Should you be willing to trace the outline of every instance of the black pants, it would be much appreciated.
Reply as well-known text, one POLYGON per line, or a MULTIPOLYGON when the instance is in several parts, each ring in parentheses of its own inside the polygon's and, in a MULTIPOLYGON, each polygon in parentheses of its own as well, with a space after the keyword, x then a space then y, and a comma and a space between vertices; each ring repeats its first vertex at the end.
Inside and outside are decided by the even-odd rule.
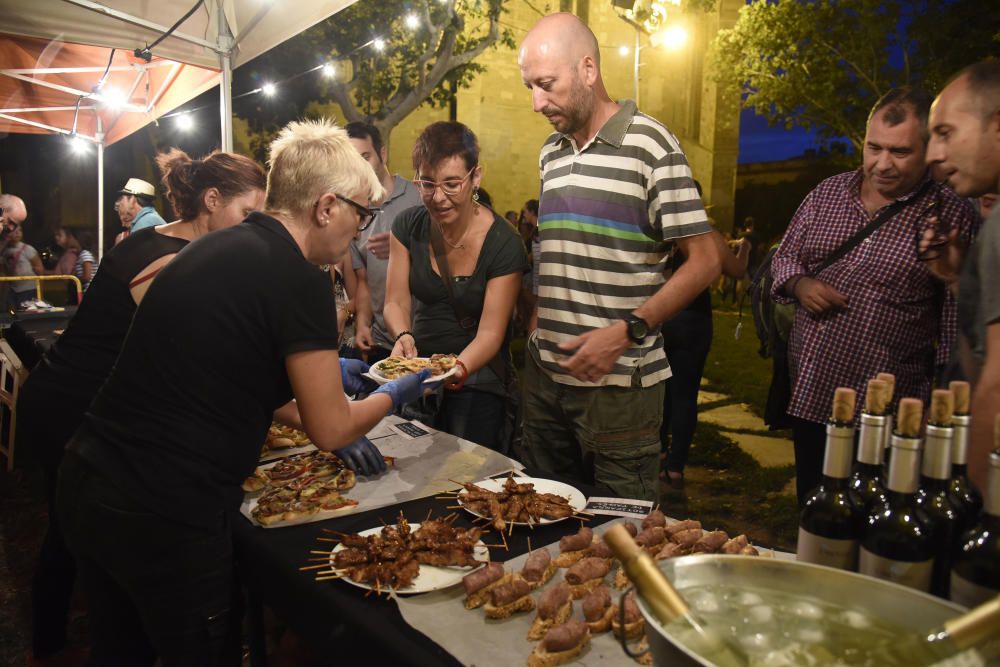
POLYGON ((796 475, 796 491, 800 508, 810 493, 821 481, 826 442, 826 425, 798 418, 793 416, 792 422, 796 475))
POLYGON ((78 571, 88 599, 91 643, 90 665, 151 665, 159 656, 164 666, 185 666, 239 664, 239 617, 236 601, 232 545, 228 522, 221 519, 217 528, 209 529, 188 526, 147 511, 117 489, 72 451, 65 455, 59 478, 56 501, 66 540, 77 559, 78 571))
POLYGON ((49 523, 38 556, 32 582, 32 652, 37 659, 49 657, 66 646, 68 617, 76 576, 75 561, 64 540, 55 508, 55 497, 57 473, 65 445, 81 421, 88 401, 71 395, 38 379, 44 371, 34 371, 22 388, 18 404, 18 439, 24 443, 25 452, 37 460, 43 471, 49 523))
POLYGON ((663 407, 663 422, 661 426, 661 441, 666 452, 666 442, 670 441, 667 470, 683 473, 697 424, 698 405, 697 401, 701 379, 713 336, 712 313, 684 310, 663 324, 664 348, 673 374, 666 384, 663 407))

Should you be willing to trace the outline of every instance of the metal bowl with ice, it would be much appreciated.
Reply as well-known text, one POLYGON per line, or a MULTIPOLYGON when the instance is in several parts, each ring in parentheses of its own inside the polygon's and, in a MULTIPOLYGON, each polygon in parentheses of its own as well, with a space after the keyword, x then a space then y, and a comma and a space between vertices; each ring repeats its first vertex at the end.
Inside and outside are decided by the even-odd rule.
MULTIPOLYGON (((695 615, 731 643, 747 654, 751 663, 779 667, 786 665, 874 664, 864 654, 868 647, 889 641, 898 632, 930 630, 966 610, 961 606, 899 585, 842 570, 793 561, 727 555, 695 555, 659 561, 660 567, 686 599, 695 615), (834 658, 846 654, 848 659, 834 658)), ((640 595, 638 604, 647 624, 647 632, 655 665, 684 666, 714 664, 686 648, 675 624, 665 628, 650 612, 640 595)))

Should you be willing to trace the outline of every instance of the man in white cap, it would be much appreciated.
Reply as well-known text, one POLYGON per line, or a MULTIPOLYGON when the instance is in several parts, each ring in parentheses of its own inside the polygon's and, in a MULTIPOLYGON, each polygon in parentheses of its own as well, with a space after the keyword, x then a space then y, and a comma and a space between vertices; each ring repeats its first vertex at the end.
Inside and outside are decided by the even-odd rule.
POLYGON ((152 203, 155 196, 155 189, 153 185, 143 180, 131 177, 120 191, 115 203, 115 209, 121 220, 124 229, 115 239, 116 244, 132 233, 148 227, 152 227, 164 224, 164 220, 153 207, 152 203))

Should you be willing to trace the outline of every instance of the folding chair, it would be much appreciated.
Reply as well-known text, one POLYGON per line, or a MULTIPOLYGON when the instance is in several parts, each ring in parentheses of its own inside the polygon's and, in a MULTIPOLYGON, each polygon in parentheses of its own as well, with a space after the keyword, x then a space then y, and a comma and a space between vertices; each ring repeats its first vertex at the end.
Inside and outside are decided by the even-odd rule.
POLYGON ((16 408, 20 387, 28 376, 28 372, 25 368, 17 355, 6 340, 0 338, 0 453, 7 458, 7 464, 6 468, 9 472, 13 468, 16 426, 16 408))

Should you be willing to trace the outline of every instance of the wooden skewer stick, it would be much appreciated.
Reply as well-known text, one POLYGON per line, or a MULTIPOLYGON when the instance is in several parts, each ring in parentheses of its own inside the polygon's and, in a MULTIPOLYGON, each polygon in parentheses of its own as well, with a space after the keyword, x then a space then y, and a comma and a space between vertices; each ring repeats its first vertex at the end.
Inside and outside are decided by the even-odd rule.
POLYGON ((335 543, 339 543, 341 541, 340 540, 332 538, 318 537, 315 539, 319 542, 335 543))
POLYGON ((304 566, 299 568, 300 571, 316 570, 324 568, 330 568, 330 562, 328 561, 323 563, 312 565, 304 566))
POLYGON ((315 577, 315 581, 319 582, 340 579, 345 575, 337 575, 335 576, 327 576, 315 577))
POLYGON ((452 506, 447 506, 446 509, 461 509, 464 507, 461 505, 450 505, 452 506))
POLYGON ((324 555, 328 557, 328 559, 331 553, 330 551, 311 550, 309 553, 311 554, 318 555, 324 555))

